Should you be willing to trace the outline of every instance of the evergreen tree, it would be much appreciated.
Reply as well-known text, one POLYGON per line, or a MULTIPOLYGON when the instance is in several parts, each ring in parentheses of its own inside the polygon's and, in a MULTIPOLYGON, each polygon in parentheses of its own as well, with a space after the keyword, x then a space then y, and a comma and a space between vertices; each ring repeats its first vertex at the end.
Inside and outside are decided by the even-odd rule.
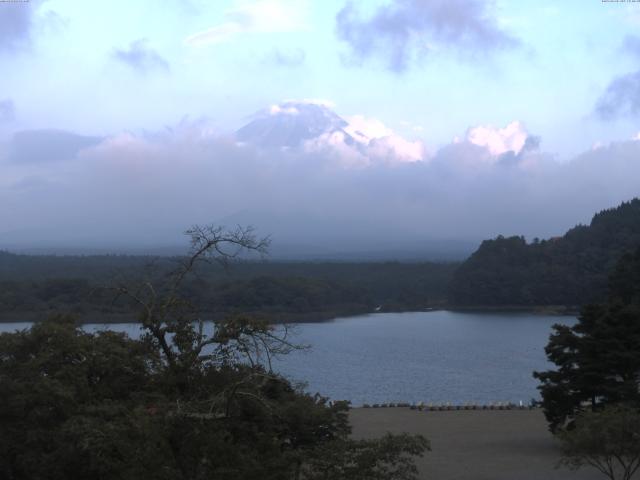
POLYGON ((523 237, 498 237, 493 240, 486 240, 459 268, 455 273, 450 286, 450 301, 457 305, 512 305, 525 306, 556 305, 577 306, 592 302, 605 302, 607 294, 607 276, 622 255, 640 245, 640 199, 636 198, 617 207, 597 213, 588 226, 578 225, 561 237, 527 243, 523 237))
POLYGON ((553 432, 571 421, 587 406, 596 410, 608 404, 623 403, 640 406, 640 248, 633 254, 627 254, 622 257, 610 278, 610 293, 606 304, 584 306, 577 323, 573 326, 556 325, 545 350, 550 361, 557 365, 557 370, 533 373, 542 383, 540 387, 546 417, 553 432))

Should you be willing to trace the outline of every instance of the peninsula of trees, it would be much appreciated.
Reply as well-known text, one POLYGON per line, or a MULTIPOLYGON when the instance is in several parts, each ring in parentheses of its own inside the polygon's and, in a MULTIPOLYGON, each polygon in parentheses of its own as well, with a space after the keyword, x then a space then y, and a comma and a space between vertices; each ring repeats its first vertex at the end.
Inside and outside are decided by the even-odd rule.
POLYGON ((545 240, 534 239, 530 244, 522 237, 500 237, 482 242, 477 251, 456 270, 450 286, 450 303, 461 306, 534 306, 557 305, 575 306, 604 301, 607 291, 607 277, 622 255, 635 250, 640 244, 640 199, 636 198, 617 207, 597 213, 588 226, 578 225, 567 232, 564 236, 545 240))
MULTIPOLYGON (((447 295, 447 286, 458 264, 429 262, 411 263, 389 262, 298 262, 236 261, 227 269, 214 265, 202 265, 197 277, 187 279, 181 287, 181 294, 200 305, 209 318, 222 318, 228 314, 255 314, 274 322, 318 321, 335 317, 380 311, 405 311, 445 305, 447 295)), ((61 311, 93 319, 98 322, 120 321, 132 316, 130 306, 123 300, 114 303, 101 287, 126 279, 161 278, 173 269, 180 258, 106 255, 94 256, 30 256, 0 252, 0 321, 37 320, 48 313, 61 311)))

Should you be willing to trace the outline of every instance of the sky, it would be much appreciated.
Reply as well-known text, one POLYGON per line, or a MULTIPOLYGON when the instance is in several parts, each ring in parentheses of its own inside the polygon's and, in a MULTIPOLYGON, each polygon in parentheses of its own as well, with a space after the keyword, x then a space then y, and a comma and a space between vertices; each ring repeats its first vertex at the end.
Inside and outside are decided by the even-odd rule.
POLYGON ((361 2, 340 0, 148 0, 97 2, 70 0, 32 0, 28 2, 0 2, 0 230, 0 246, 32 243, 77 246, 83 243, 174 243, 173 232, 197 222, 249 221, 289 243, 347 245, 365 249, 430 239, 479 239, 503 233, 543 237, 557 235, 601 210, 640 193, 640 124, 640 3, 593 0, 386 0, 361 2), (234 132, 260 115, 285 116, 306 104, 321 105, 348 121, 345 132, 364 132, 367 145, 354 150, 340 135, 322 135, 298 148, 267 149, 234 141, 234 132))

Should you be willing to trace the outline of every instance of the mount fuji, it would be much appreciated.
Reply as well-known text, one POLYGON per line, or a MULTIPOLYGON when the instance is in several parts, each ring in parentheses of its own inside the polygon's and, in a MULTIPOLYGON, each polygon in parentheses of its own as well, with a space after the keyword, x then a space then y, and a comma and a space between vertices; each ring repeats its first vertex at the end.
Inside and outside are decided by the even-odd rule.
POLYGON ((337 134, 344 135, 345 143, 353 145, 356 141, 367 144, 371 139, 359 132, 348 133, 351 124, 331 110, 327 104, 319 102, 305 101, 288 101, 258 112, 252 121, 236 132, 236 139, 241 142, 263 147, 301 147, 305 142, 324 136, 329 136, 337 134))
POLYGON ((315 101, 302 101, 288 101, 274 105, 255 114, 250 122, 235 132, 235 138, 239 143, 252 145, 259 148, 311 149, 316 150, 320 148, 335 148, 350 151, 367 159, 384 159, 388 161, 417 161, 423 159, 425 151, 422 141, 408 141, 376 119, 369 119, 359 115, 344 118, 335 113, 330 107, 328 103, 315 101))

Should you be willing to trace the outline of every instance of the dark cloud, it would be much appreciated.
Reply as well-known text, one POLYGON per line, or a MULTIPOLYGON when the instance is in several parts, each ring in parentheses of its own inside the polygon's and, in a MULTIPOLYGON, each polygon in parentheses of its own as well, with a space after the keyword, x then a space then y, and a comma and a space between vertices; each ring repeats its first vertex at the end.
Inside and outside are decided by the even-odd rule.
MULTIPOLYGON (((603 120, 611 120, 619 117, 628 116, 636 116, 640 114, 640 69, 633 72, 617 76, 609 84, 604 92, 599 98, 596 103, 595 110, 596 114, 603 120)), ((621 49, 624 52, 640 59, 640 37, 629 35, 624 40, 621 49)))
POLYGON ((596 112, 599 117, 604 120, 609 120, 623 116, 635 116, 640 114, 640 70, 632 73, 627 74, 617 77, 612 81, 596 103, 596 112))
POLYGON ((14 50, 22 47, 29 43, 33 20, 33 16, 39 2, 35 0, 34 1, 22 2, 18 1, 10 2, 0 2, 0 50, 14 50))
POLYGON ((0 100, 0 123, 9 122, 15 120, 15 106, 13 101, 9 99, 0 100))
POLYGON ((147 45, 147 39, 138 39, 130 44, 127 49, 116 49, 113 54, 114 58, 124 63, 132 68, 141 72, 146 72, 154 70, 170 71, 169 63, 158 53, 147 45))
POLYGON ((103 138, 79 135, 74 133, 56 130, 29 130, 15 133, 10 141, 4 157, 11 163, 28 164, 34 164, 54 162, 59 162, 72 159, 84 148, 97 145, 103 138))
POLYGON ((530 155, 538 153, 542 137, 529 135, 526 139, 524 145, 521 150, 517 153, 513 151, 509 151, 499 155, 498 161, 501 165, 510 166, 517 166, 522 164, 530 155))
POLYGON ((518 41, 500 29, 494 17, 490 14, 487 0, 394 0, 391 4, 379 7, 369 19, 362 19, 351 1, 336 16, 338 38, 348 43, 356 59, 361 60, 380 56, 391 71, 400 72, 406 70, 414 59, 428 54, 430 47, 454 47, 464 54, 475 54, 517 45, 518 41))
POLYGON ((274 49, 267 57, 267 61, 278 66, 287 67, 297 67, 303 65, 306 59, 306 54, 304 50, 300 49, 287 50, 285 51, 278 49, 274 49))

